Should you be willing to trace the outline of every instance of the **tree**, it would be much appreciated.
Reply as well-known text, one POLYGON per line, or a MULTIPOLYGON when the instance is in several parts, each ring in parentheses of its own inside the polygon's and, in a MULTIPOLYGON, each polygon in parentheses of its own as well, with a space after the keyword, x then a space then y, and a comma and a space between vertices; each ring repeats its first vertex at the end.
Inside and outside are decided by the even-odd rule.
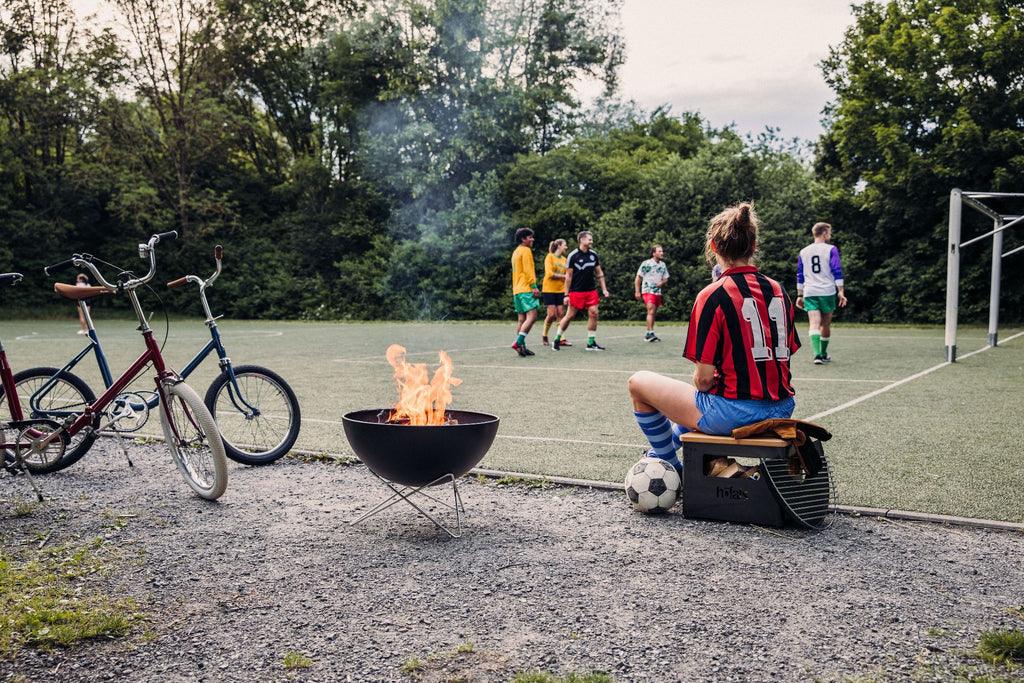
MULTIPOLYGON (((837 97, 826 112, 828 129, 819 144, 817 159, 819 216, 831 219, 863 258, 862 271, 850 280, 852 302, 871 302, 860 314, 878 320, 941 321, 944 297, 946 208, 951 187, 1024 192, 1024 3, 1004 0, 894 0, 888 3, 868 2, 854 8, 855 22, 822 64, 823 74, 837 97)), ((981 248, 965 253, 963 317, 978 319, 986 308, 987 256, 981 248)), ((1024 269, 1007 269, 1004 304, 1012 318, 1024 316, 1024 269)))

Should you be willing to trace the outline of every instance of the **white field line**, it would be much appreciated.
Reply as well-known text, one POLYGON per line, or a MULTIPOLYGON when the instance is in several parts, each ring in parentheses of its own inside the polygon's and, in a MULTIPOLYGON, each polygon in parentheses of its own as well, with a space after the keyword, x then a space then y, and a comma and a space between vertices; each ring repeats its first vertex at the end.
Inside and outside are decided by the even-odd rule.
MULTIPOLYGON (((592 445, 638 448, 643 448, 643 444, 636 444, 628 443, 570 439, 551 437, 528 436, 506 435, 498 434, 496 438, 502 439, 547 442, 570 443, 592 445)), ((341 420, 328 420, 309 418, 302 418, 303 423, 309 422, 314 423, 341 426, 341 420)))
MULTIPOLYGON (((638 370, 631 369, 570 368, 559 366, 547 366, 525 365, 510 366, 500 365, 482 365, 458 363, 456 369, 466 368, 477 369, 512 370, 553 372, 564 371, 573 373, 586 372, 593 373, 632 374, 638 370)), ((794 381, 801 381, 865 383, 889 383, 895 380, 887 379, 859 379, 837 378, 794 377, 794 381)), ((334 359, 334 362, 354 364, 379 365, 387 365, 387 361, 378 360, 334 359)), ((689 377, 691 374, 681 373, 670 373, 660 372, 661 375, 672 377, 689 377)))
MULTIPOLYGON (((511 344, 505 344, 503 345, 496 345, 455 349, 438 349, 426 351, 409 352, 405 353, 407 357, 413 356, 437 354, 439 350, 443 350, 450 354, 475 351, 503 349, 511 349, 511 344)), ((371 356, 362 356, 354 358, 342 358, 332 359, 336 362, 353 362, 367 360, 377 360, 381 359, 382 354, 375 354, 371 356)), ((602 340, 631 338, 638 335, 635 334, 611 336, 601 336, 602 340)), ((580 342, 574 342, 573 349, 580 342)))
MULTIPOLYGON (((38 335, 38 333, 30 333, 32 334, 16 336, 14 341, 65 341, 77 339, 80 341, 88 341, 88 338, 83 335, 51 336, 38 335)), ((246 334, 243 336, 255 336, 260 338, 281 337, 284 333, 281 331, 255 331, 246 334)), ((100 335, 101 343, 105 338, 118 339, 133 338, 139 335, 137 333, 113 333, 100 335)), ((180 337, 171 335, 168 341, 179 341, 208 340, 210 335, 202 336, 182 336, 180 337)))
MULTIPOLYGON (((919 372, 844 403, 816 414, 803 418, 807 421, 815 421, 857 405, 863 402, 943 368, 952 364, 946 361, 919 372)), ((989 346, 985 346, 974 351, 961 355, 959 359, 965 359, 993 348, 989 346)), ((1019 332, 999 342, 1004 344, 1016 338, 1024 336, 1024 332, 1019 332)))

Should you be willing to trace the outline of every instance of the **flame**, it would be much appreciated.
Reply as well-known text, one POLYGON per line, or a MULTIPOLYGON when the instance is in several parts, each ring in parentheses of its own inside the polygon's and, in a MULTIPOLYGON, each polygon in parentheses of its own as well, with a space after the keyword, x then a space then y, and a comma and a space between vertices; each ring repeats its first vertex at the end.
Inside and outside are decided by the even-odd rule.
POLYGON ((428 369, 426 364, 411 364, 406 361, 406 348, 393 343, 386 351, 386 358, 394 369, 394 376, 400 397, 387 421, 392 422, 406 422, 410 425, 442 425, 446 423, 445 411, 453 399, 450 387, 461 385, 462 380, 452 376, 453 364, 448 354, 443 351, 439 352, 440 365, 435 371, 432 378, 428 383, 428 369))

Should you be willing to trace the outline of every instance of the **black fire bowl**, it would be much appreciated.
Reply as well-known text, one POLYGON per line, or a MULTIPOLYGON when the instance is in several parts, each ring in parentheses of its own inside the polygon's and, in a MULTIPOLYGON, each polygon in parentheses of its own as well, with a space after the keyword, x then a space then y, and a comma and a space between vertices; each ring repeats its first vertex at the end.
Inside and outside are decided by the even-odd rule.
POLYGON ((457 478, 467 473, 481 461, 494 441, 499 425, 499 418, 489 414, 464 411, 446 411, 446 417, 456 423, 437 426, 413 426, 386 422, 391 409, 377 409, 351 412, 343 416, 344 431, 353 451, 370 470, 382 478, 394 483, 411 487, 425 486, 449 474, 457 478))

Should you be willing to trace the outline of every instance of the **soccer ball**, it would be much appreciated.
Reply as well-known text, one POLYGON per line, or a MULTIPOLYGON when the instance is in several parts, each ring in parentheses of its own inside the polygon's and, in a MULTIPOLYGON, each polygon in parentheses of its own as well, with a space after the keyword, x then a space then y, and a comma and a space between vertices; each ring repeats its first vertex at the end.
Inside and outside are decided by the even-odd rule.
POLYGON ((664 513, 676 503, 681 485, 680 475, 671 464, 658 458, 644 457, 629 469, 625 478, 624 486, 627 497, 634 508, 645 513, 664 513))

